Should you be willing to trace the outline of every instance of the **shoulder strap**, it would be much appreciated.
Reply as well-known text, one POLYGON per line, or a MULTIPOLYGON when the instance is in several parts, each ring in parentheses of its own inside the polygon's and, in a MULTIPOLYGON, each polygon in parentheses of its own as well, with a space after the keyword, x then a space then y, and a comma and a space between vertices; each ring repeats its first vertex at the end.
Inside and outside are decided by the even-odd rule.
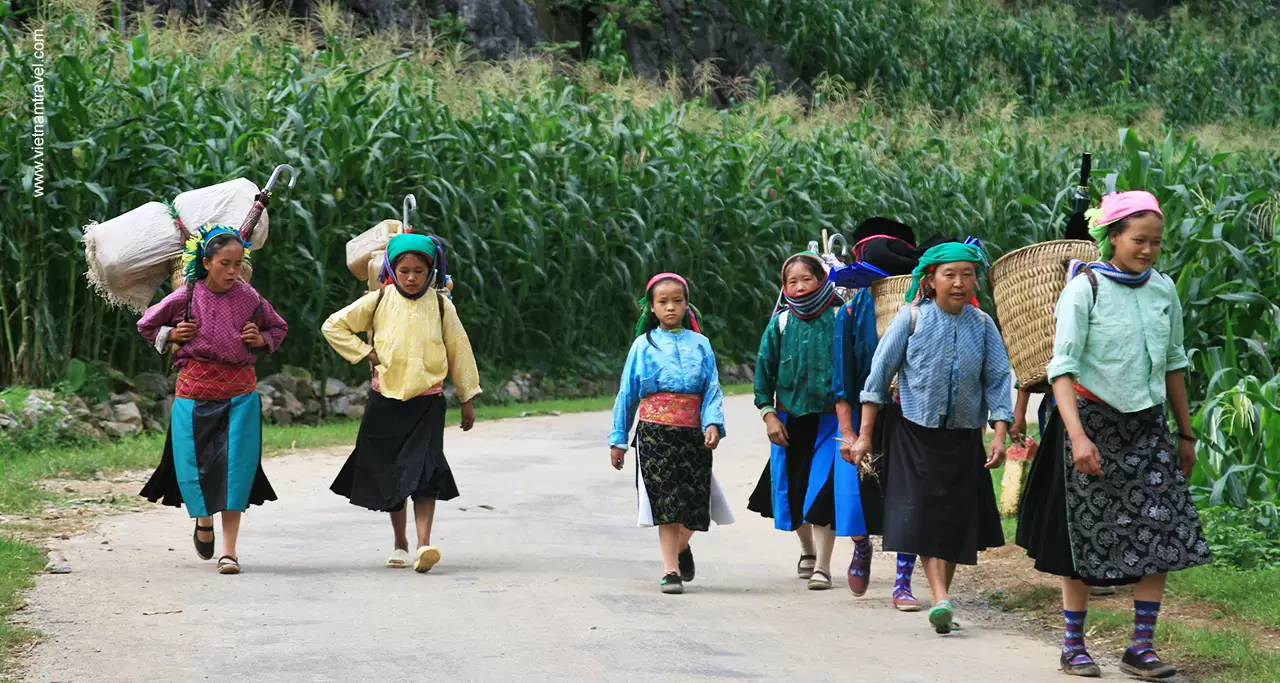
POLYGON ((368 343, 372 346, 374 345, 374 322, 377 312, 385 293, 385 284, 379 288, 374 310, 371 316, 369 324, 369 339, 368 343))
POLYGON ((913 334, 916 330, 919 314, 919 308, 917 304, 913 303, 910 306, 910 321, 909 334, 913 334))
POLYGON ((783 310, 778 317, 778 331, 780 336, 784 330, 789 319, 789 310, 783 310))
POLYGON ((1098 282, 1097 277, 1091 266, 1085 263, 1083 270, 1090 282, 1092 293, 1093 304, 1096 305, 1098 293, 1098 282))

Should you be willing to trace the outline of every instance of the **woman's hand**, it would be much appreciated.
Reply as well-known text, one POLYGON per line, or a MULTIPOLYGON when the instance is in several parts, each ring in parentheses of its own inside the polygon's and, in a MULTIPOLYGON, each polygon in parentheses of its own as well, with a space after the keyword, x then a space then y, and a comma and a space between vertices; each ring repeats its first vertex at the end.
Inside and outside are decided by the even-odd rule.
POLYGON ((615 470, 621 470, 625 461, 625 450, 618 447, 611 447, 610 452, 611 463, 615 470))
POLYGON ((1010 430, 1011 439, 1015 443, 1020 443, 1025 441, 1026 431, 1027 425, 1025 415, 1020 414, 1015 419, 1010 430))
POLYGON ((266 347, 266 342, 257 325, 249 321, 242 329, 241 338, 244 344, 251 349, 256 349, 266 347))
POLYGON ((381 364, 376 350, 372 350, 365 358, 375 367, 381 364))
POLYGON ((764 418, 768 437, 771 442, 776 445, 785 448, 789 447, 789 435, 786 427, 776 413, 770 412, 764 418))
POLYGON ((869 435, 864 434, 859 436, 850 448, 850 457, 844 459, 855 465, 860 467, 863 461, 870 455, 872 448, 871 439, 869 435))
POLYGON ((706 447, 711 450, 715 450, 717 447, 720 440, 720 432, 718 426, 712 425, 707 428, 704 434, 706 447))
POLYGON ((1196 442, 1179 437, 1179 457, 1182 472, 1186 478, 1190 478, 1193 473, 1195 463, 1197 459, 1196 446, 1196 442))
POLYGON ((461 421, 461 428, 464 432, 472 429, 476 421, 476 418, 473 405, 471 401, 467 401, 462 404, 461 409, 462 416, 461 421))
POLYGON ((842 459, 851 464, 857 464, 854 457, 854 446, 858 438, 856 433, 849 432, 841 434, 839 450, 842 459))
POLYGON ((1072 454, 1076 469, 1083 474, 1100 477, 1104 475, 1101 465, 1099 452, 1095 444, 1086 436, 1071 438, 1072 454))
POLYGON ((170 331, 166 341, 180 345, 184 344, 194 339, 197 331, 197 326, 195 321, 185 321, 180 323, 170 331))
POLYGON ((998 434, 991 442, 989 449, 989 456, 985 463, 985 469, 995 469, 1001 466, 1005 461, 1007 452, 1007 448, 1003 434, 998 434))

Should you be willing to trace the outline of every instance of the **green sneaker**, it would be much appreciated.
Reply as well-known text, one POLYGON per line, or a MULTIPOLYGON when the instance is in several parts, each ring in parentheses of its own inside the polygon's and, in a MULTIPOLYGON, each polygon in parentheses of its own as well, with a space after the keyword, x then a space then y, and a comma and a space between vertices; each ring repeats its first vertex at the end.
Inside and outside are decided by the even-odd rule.
POLYGON ((683 581, 679 573, 671 573, 665 574, 661 582, 661 589, 664 594, 683 594, 683 581))

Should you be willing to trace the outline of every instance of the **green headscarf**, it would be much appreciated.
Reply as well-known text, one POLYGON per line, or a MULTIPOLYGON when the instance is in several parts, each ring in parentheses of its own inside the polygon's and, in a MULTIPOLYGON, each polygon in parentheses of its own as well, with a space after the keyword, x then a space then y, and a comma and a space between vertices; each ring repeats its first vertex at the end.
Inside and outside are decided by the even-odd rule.
POLYGON ((437 244, 432 238, 426 235, 414 233, 402 233, 392 237, 386 250, 386 263, 394 263, 396 259, 406 253, 419 253, 426 257, 429 263, 434 263, 437 253, 437 244))
POLYGON ((974 262, 980 275, 986 263, 985 251, 977 244, 969 244, 957 242, 947 242, 934 246, 924 253, 912 274, 912 282, 906 293, 906 301, 911 302, 915 300, 922 279, 932 268, 942 264, 958 262, 974 262))

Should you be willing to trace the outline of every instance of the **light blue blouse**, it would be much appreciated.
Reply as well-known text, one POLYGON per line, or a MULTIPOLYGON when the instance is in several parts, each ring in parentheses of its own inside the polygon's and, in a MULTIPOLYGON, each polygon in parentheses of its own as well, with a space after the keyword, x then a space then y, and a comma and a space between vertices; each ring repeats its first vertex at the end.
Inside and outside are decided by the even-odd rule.
POLYGON ((651 333, 652 345, 646 336, 640 336, 634 341, 625 364, 613 410, 613 427, 609 439, 609 445, 626 449, 628 432, 635 418, 641 399, 652 394, 666 392, 702 395, 701 419, 703 432, 712 425, 718 426, 722 437, 726 434, 724 426, 723 399, 715 356, 708 339, 701 334, 688 330, 668 331, 655 328, 651 333))
POLYGON ((900 374, 899 393, 904 416, 919 425, 931 428, 978 429, 987 421, 1012 423, 1012 370, 1002 339, 993 319, 969 304, 958 315, 952 315, 939 308, 933 300, 920 303, 915 333, 911 333, 910 306, 902 307, 876 348, 869 377, 860 398, 863 403, 887 404, 891 399, 889 387, 894 374, 900 374))

